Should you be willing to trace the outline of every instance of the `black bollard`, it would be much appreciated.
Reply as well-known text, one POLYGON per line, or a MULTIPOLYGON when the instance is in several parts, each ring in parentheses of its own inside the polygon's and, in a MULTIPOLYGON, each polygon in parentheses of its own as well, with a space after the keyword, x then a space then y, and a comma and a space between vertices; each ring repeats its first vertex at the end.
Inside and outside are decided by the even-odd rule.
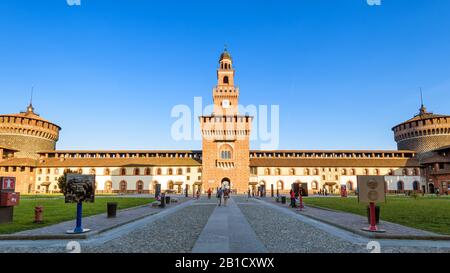
POLYGON ((166 206, 166 201, 165 194, 164 192, 161 196, 161 201, 159 202, 161 202, 160 206, 161 208, 165 208, 166 206))

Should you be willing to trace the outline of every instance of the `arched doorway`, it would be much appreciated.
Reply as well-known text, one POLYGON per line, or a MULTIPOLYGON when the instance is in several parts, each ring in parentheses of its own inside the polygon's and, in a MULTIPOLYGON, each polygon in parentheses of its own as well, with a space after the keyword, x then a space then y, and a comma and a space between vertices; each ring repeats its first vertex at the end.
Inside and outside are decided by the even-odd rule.
POLYGON ((433 183, 429 183, 429 192, 433 194, 435 193, 435 188, 433 183))
POLYGON ((265 181, 261 181, 259 185, 259 194, 260 196, 264 196, 265 198, 266 194, 266 183, 265 181))
POLYGON ((223 178, 221 182, 221 187, 224 189, 231 189, 231 182, 229 178, 223 178))
POLYGON ((413 190, 415 191, 419 191, 420 190, 420 186, 418 181, 414 181, 413 184, 413 190))

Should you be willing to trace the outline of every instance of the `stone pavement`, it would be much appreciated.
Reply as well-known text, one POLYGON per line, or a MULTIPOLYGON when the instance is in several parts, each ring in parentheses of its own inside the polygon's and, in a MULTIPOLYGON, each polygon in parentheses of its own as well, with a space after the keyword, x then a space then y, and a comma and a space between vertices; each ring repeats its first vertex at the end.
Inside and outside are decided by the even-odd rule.
MULTIPOLYGON (((83 218, 83 227, 92 230, 88 233, 82 234, 66 234, 66 230, 73 230, 75 227, 75 220, 68 221, 36 229, 28 230, 8 235, 0 235, 0 240, 46 240, 69 239, 85 239, 89 237, 109 230, 141 219, 160 212, 164 209, 151 207, 150 204, 142 206, 120 210, 118 210, 116 218, 108 218, 106 213, 83 218)), ((166 207, 173 207, 191 199, 177 196, 179 202, 170 204, 166 207)))
MULTIPOLYGON (((290 208, 288 204, 277 203, 275 199, 267 197, 268 198, 261 198, 260 200, 286 208, 313 219, 332 225, 368 238, 385 239, 397 239, 420 240, 450 240, 450 236, 445 236, 434 233, 405 226, 385 221, 380 220, 378 227, 387 231, 384 233, 371 233, 363 231, 361 229, 369 226, 367 218, 359 215, 329 209, 306 205, 305 209, 302 211, 290 208)), ((307 205, 307 198, 304 198, 305 201, 307 205)))
POLYGON ((201 233, 192 251, 194 253, 266 253, 267 251, 265 247, 258 238, 254 231, 245 217, 232 198, 230 198, 227 207, 222 206, 216 208, 210 217, 205 227, 201 233))

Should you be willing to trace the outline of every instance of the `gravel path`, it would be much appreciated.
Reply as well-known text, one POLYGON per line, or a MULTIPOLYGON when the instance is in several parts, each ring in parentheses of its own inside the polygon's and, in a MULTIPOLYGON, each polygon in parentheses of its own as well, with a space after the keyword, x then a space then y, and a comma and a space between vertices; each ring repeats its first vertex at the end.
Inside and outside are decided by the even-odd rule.
POLYGON ((191 251, 194 245, 215 207, 214 205, 192 205, 154 223, 143 227, 124 236, 109 242, 100 246, 85 247, 83 252, 110 253, 112 252, 117 253, 187 253, 191 251))

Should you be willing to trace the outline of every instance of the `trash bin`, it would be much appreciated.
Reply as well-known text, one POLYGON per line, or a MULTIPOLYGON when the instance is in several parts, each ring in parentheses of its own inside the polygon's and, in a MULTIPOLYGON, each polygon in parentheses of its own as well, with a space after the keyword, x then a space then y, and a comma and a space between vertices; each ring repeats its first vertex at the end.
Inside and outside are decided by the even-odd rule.
MULTIPOLYGON (((380 208, 381 207, 377 206, 375 207, 376 223, 377 224, 379 224, 380 216, 380 208)), ((370 206, 367 206, 367 214, 368 222, 370 225, 370 206)))
POLYGON ((171 200, 170 196, 166 196, 165 198, 166 200, 166 204, 170 204, 171 200))
POLYGON ((286 204, 286 197, 284 196, 281 197, 281 202, 282 204, 286 204))
POLYGON ((114 203, 110 202, 108 203, 107 204, 107 212, 108 218, 115 218, 117 215, 117 211, 118 203, 114 203))

